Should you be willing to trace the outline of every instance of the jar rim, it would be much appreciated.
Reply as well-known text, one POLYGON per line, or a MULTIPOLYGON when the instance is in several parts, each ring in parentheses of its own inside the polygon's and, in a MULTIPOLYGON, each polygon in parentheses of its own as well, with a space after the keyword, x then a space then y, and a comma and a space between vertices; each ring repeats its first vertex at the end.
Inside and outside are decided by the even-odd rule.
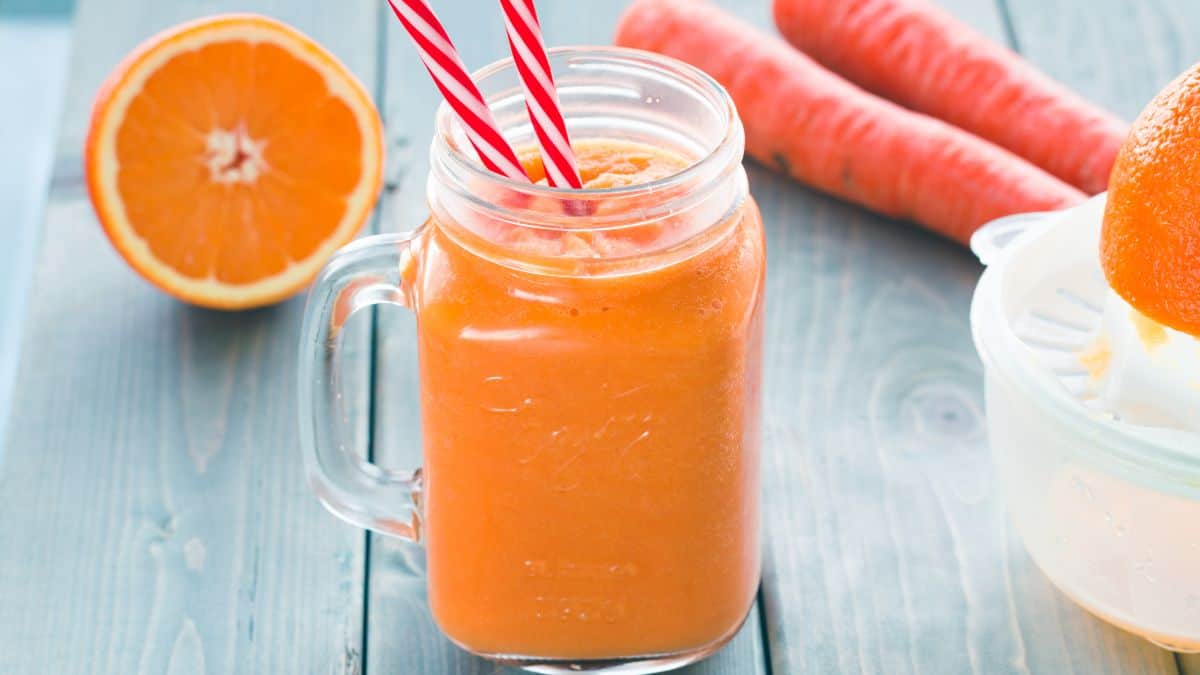
MULTIPOLYGON (((588 215, 589 226, 580 227, 577 219, 569 225, 553 222, 542 222, 545 212, 526 213, 520 208, 504 207, 489 202, 467 187, 491 187, 533 199, 579 202, 624 200, 644 200, 648 195, 677 193, 690 184, 701 186, 723 178, 740 165, 744 148, 744 132, 734 103, 726 90, 707 73, 682 61, 644 50, 612 46, 567 46, 548 49, 551 66, 557 63, 572 67, 604 66, 639 70, 687 87, 691 93, 701 96, 721 116, 718 122, 724 135, 680 171, 644 183, 583 190, 530 183, 491 172, 474 156, 474 152, 457 139, 466 137, 447 103, 442 100, 436 111, 434 137, 431 150, 431 173, 456 190, 460 197, 470 200, 480 209, 508 214, 506 220, 523 222, 524 226, 536 229, 599 231, 619 229, 632 225, 627 218, 615 217, 608 223, 606 218, 588 215)), ((472 80, 481 85, 490 78, 515 70, 514 60, 508 56, 472 73, 472 80)), ((642 223, 678 210, 681 204, 663 204, 662 214, 657 214, 648 208, 642 223)), ((562 88, 562 73, 555 72, 562 88)))

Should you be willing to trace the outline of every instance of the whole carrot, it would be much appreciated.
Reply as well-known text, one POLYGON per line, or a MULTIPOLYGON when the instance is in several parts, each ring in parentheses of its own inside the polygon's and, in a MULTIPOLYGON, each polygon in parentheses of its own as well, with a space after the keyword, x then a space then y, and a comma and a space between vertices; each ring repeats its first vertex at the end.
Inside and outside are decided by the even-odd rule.
POLYGON ((964 244, 981 224, 1007 214, 1062 208, 1080 202, 1085 195, 1006 150, 938 120, 908 110, 870 94, 835 75, 775 37, 763 33, 707 3, 694 0, 635 0, 619 22, 615 43, 662 53, 686 61, 709 73, 730 92, 746 130, 747 149, 752 156, 822 190, 893 217, 910 219, 964 244))
POLYGON ((871 92, 946 121, 1003 146, 1092 195, 1105 190, 1117 151, 1128 132, 1128 125, 1049 78, 1012 51, 993 42, 925 0, 773 0, 776 25, 786 39, 819 62, 871 92))

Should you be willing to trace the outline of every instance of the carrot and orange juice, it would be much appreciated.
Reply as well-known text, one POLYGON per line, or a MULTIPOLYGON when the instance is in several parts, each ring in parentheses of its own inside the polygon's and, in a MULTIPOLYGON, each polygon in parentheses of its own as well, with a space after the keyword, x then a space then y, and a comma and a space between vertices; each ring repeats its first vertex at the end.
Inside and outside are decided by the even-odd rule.
MULTIPOLYGON (((454 641, 477 653, 589 659, 684 652, 718 642, 737 629, 750 607, 759 577, 759 418, 764 248, 759 213, 748 197, 684 257, 660 266, 645 249, 688 223, 686 218, 654 224, 650 234, 639 228, 577 235, 569 230, 531 235, 518 227, 505 245, 509 255, 579 249, 648 255, 645 269, 597 277, 527 273, 495 261, 495 246, 464 235, 459 224, 431 218, 420 242, 414 294, 418 303, 429 593, 435 620, 454 641)), ((682 171, 687 160, 666 151, 628 142, 594 141, 577 144, 577 157, 587 189, 634 185, 682 171)), ((536 179, 542 169, 531 159, 525 167, 536 179)))
POLYGON ((745 137, 733 103, 715 81, 685 64, 644 52, 612 48, 577 48, 550 53, 584 189, 549 188, 522 98, 511 95, 515 74, 511 62, 494 64, 474 76, 500 125, 512 138, 524 170, 498 176, 481 164, 477 148, 448 105, 438 110, 426 193, 430 216, 416 231, 367 237, 339 251, 317 279, 305 313, 299 381, 301 435, 310 483, 322 503, 348 522, 426 544, 429 607, 447 637, 474 654, 547 673, 591 671, 656 672, 700 660, 733 636, 750 609, 759 579, 759 469, 765 250, 761 218, 741 165, 745 137), (423 465, 419 473, 367 463, 354 453, 341 397, 340 334, 350 314, 373 304, 404 305, 416 315, 423 465))

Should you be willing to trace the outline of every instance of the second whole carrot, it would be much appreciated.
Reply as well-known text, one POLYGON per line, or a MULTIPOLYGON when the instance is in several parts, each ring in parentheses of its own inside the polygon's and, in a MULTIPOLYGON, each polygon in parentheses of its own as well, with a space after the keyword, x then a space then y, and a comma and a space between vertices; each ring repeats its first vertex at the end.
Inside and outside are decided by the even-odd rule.
POLYGON ((978 227, 995 218, 1021 212, 1052 210, 1074 205, 1085 199, 1085 194, 1006 150, 934 118, 916 113, 873 95, 844 80, 775 37, 759 31, 706 2, 694 0, 635 0, 619 22, 615 43, 670 55, 705 70, 730 92, 745 127, 747 150, 753 157, 819 189, 892 217, 912 220, 963 244, 978 227))
POLYGON ((934 116, 1007 148, 1067 182, 1093 195, 1105 189, 1116 155, 1128 132, 1129 125, 1043 74, 1016 53, 992 41, 925 0, 774 0, 774 19, 783 37, 812 58, 867 90, 915 110, 934 116))

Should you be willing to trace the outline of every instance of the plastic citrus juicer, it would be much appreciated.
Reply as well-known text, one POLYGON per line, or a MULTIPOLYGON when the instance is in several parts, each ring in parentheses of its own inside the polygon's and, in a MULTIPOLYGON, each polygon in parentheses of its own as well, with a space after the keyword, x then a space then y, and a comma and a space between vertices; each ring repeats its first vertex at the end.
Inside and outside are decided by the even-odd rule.
POLYGON ((1074 601, 1105 620, 1175 651, 1200 652, 1200 340, 1142 317, 1107 286, 1099 261, 1099 237, 1106 196, 1100 195, 1075 208, 1059 212, 1010 216, 983 226, 972 239, 972 249, 987 267, 977 286, 970 311, 974 342, 984 364, 989 440, 1013 520, 1031 556, 1048 578, 1074 601))

